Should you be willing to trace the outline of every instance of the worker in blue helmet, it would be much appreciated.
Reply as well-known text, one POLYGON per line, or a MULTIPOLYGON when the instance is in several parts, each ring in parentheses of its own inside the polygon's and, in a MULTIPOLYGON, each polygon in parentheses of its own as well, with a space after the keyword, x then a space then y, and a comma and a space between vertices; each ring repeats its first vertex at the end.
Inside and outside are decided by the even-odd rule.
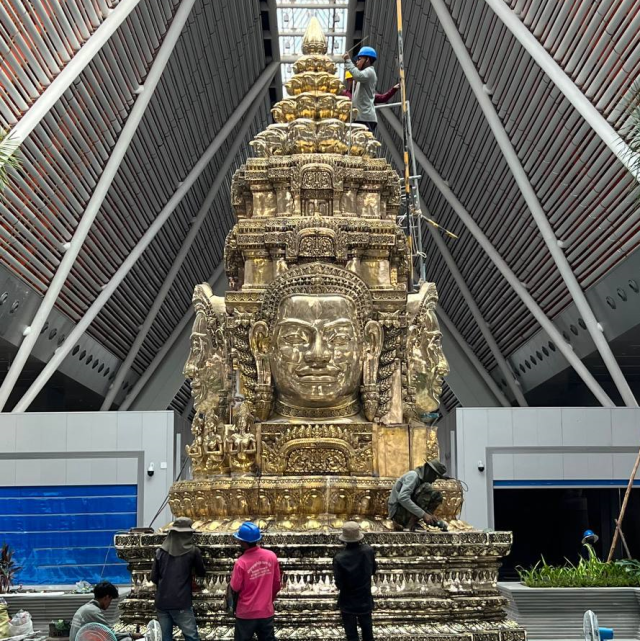
POLYGON ((344 54, 345 68, 352 75, 354 86, 352 100, 353 106, 357 111, 355 123, 365 124, 373 133, 377 125, 377 117, 375 107, 375 100, 377 77, 374 65, 378 55, 373 47, 365 46, 359 50, 355 64, 348 53, 344 54))
POLYGON ((276 554, 259 546, 262 534, 258 526, 248 521, 240 526, 234 536, 238 540, 243 551, 241 556, 235 562, 230 583, 230 589, 237 597, 235 605, 235 617, 236 615, 234 641, 251 641, 256 633, 260 641, 275 641, 274 630, 274 601, 281 587, 281 574, 278 560, 276 554))

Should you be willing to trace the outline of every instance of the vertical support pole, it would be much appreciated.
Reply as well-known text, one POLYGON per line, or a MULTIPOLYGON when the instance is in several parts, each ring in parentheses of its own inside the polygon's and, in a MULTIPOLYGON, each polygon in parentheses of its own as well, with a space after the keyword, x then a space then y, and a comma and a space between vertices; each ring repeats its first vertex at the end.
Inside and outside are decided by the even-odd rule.
POLYGON ((571 268, 552 227, 543 209, 491 100, 484 90, 484 84, 467 50, 460 34, 443 0, 431 0, 431 4, 437 15, 453 50, 479 104, 528 207, 544 241, 571 295, 592 339, 610 374, 625 404, 630 407, 638 407, 638 403, 616 360, 605 336, 602 327, 595 317, 582 288, 571 268))
POLYGON ((143 116, 187 20, 196 0, 182 0, 148 74, 142 91, 133 106, 120 135, 90 200, 76 228, 75 232, 30 326, 24 330, 24 339, 0 389, 0 411, 3 409, 53 307, 71 270, 120 166, 125 154, 143 116))

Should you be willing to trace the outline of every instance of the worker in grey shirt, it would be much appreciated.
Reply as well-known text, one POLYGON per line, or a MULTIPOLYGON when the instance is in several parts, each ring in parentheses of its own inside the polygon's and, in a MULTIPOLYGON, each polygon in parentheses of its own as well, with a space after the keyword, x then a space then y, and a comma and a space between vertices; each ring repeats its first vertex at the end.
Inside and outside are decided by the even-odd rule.
POLYGON ((364 124, 374 133, 377 125, 377 117, 374 104, 375 100, 377 77, 374 65, 377 58, 377 52, 371 47, 366 46, 361 48, 354 65, 348 53, 344 54, 345 68, 351 73, 354 83, 354 88, 352 98, 352 105, 358 111, 354 122, 364 124))
POLYGON ((434 459, 426 462, 421 466, 406 473, 395 482, 388 501, 389 517, 400 530, 405 529, 414 530, 417 520, 422 520, 428 525, 441 527, 440 522, 433 513, 442 502, 443 498, 442 493, 432 485, 434 481, 445 476, 447 468, 439 461, 434 459))
MULTIPOLYGON (((94 599, 79 608, 73 617, 69 635, 69 641, 76 641, 76 637, 80 629, 85 625, 89 623, 97 623, 110 628, 104 613, 110 606, 112 601, 119 596, 118 590, 111 582, 103 581, 95 586, 93 591, 94 595, 94 599)), ((144 635, 136 634, 117 634, 118 641, 123 641, 130 638, 139 639, 144 635)))

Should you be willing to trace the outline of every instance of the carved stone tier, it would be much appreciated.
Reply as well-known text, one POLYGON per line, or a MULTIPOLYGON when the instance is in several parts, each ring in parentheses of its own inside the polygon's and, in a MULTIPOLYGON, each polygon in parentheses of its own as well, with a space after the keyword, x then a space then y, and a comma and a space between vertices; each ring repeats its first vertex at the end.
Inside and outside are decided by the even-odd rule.
MULTIPOLYGON (((243 521, 250 520, 269 530, 324 530, 341 527, 346 520, 358 520, 365 530, 383 530, 392 528, 392 524, 386 521, 388 498, 394 479, 351 476, 309 476, 215 477, 194 481, 180 481, 172 486, 169 501, 172 512, 192 518, 200 529, 211 531, 235 531, 243 521)), ((436 513, 438 517, 450 522, 452 528, 465 528, 457 519, 462 505, 462 489, 458 480, 438 480, 434 486, 443 493, 444 501, 436 513)))
MULTIPOLYGON (((525 641, 525 631, 506 618, 503 608, 505 601, 499 594, 496 584, 500 559, 510 551, 512 533, 471 531, 442 533, 371 532, 366 535, 366 541, 375 548, 379 570, 374 579, 374 623, 376 638, 426 641, 525 641)), ((278 638, 332 641, 345 638, 336 606, 336 592, 332 578, 331 558, 342 547, 335 533, 289 533, 265 534, 264 545, 278 554, 283 572, 283 589, 276 602, 276 626, 278 638)), ((196 543, 202 551, 207 569, 202 591, 194 596, 194 606, 202 638, 213 640, 233 638, 233 620, 223 612, 223 597, 238 548, 231 536, 220 533, 196 534, 196 543)), ((156 547, 162 542, 163 535, 116 535, 116 547, 119 556, 127 561, 132 575, 133 589, 130 596, 121 606, 121 627, 127 629, 154 616, 153 585, 148 581, 156 547)))

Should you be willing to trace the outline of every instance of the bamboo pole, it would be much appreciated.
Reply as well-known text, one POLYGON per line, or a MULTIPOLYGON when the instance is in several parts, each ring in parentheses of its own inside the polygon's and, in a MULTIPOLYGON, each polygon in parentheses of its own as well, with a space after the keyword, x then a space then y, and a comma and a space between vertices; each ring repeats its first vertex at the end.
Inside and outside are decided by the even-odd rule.
POLYGON ((613 558, 618 539, 621 533, 621 527, 634 483, 637 471, 640 466, 640 450, 639 450, 633 469, 631 473, 623 501, 618 519, 616 521, 616 527, 614 535, 607 560, 607 562, 611 562, 613 558))

